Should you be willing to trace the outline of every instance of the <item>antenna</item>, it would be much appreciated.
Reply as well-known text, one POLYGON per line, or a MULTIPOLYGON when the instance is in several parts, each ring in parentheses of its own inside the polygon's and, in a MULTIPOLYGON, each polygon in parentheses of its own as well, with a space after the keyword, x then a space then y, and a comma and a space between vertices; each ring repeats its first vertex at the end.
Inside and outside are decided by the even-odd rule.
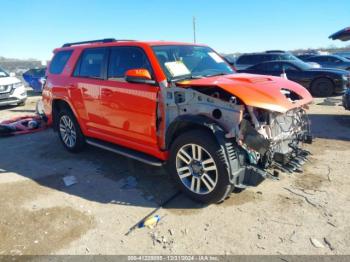
POLYGON ((193 16, 193 38, 195 44, 196 42, 196 18, 197 17, 193 16))

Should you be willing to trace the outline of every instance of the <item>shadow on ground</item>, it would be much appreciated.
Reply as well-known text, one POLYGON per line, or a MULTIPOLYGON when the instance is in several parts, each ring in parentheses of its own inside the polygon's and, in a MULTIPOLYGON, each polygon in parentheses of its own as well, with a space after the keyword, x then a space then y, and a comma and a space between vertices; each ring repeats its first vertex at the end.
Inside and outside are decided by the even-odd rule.
POLYGON ((350 115, 342 115, 320 114, 310 114, 309 117, 311 124, 312 134, 317 138, 332 139, 337 140, 350 141, 350 115))
MULTIPOLYGON (((9 181, 3 181, 1 175, 0 182, 13 182, 9 173, 14 173, 27 178, 35 182, 39 185, 92 201, 105 204, 112 204, 151 207, 155 208, 163 203, 172 196, 178 192, 164 169, 152 167, 103 150, 91 147, 87 147, 85 151, 78 154, 71 154, 64 149, 53 130, 47 130, 42 132, 21 136, 0 138, 0 150, 7 153, 0 158, 0 175, 5 174, 9 181), (64 176, 76 176, 78 183, 68 187, 63 182, 64 176), (136 187, 128 188, 126 180, 130 176, 135 177, 137 182, 136 187)), ((176 209, 197 209, 205 206, 194 202, 183 196, 179 196, 173 200, 167 208, 176 209)))

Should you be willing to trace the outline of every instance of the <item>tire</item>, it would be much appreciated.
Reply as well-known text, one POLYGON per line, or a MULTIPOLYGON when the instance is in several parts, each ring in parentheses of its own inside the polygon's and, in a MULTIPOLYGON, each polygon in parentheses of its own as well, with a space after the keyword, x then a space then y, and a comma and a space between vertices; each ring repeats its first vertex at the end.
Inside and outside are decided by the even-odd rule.
POLYGON ((81 131, 80 127, 73 113, 68 108, 64 108, 60 110, 58 116, 57 125, 58 135, 64 147, 70 152, 75 153, 80 152, 84 148, 85 144, 85 138, 81 131))
POLYGON ((168 163, 169 172, 176 185, 187 195, 192 199, 206 204, 217 203, 223 201, 232 192, 233 188, 229 180, 229 174, 227 173, 226 164, 222 156, 222 150, 212 134, 204 130, 193 130, 184 133, 175 139, 170 150, 170 155, 168 163))
POLYGON ((331 96, 334 92, 335 89, 334 84, 330 79, 324 78, 320 78, 313 81, 311 87, 311 92, 313 96, 320 97, 327 97, 331 96))

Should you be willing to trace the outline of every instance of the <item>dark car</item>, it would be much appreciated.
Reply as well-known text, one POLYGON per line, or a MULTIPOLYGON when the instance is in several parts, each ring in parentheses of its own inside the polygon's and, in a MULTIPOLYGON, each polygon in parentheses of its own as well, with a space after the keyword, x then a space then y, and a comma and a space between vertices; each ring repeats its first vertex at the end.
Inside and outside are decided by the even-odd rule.
POLYGON ((322 67, 327 68, 335 68, 339 69, 350 70, 350 60, 344 57, 336 55, 317 55, 319 56, 314 56, 306 59, 306 62, 314 62, 320 64, 322 67))
POLYGON ((45 77, 46 68, 37 68, 35 69, 31 69, 23 73, 23 78, 28 84, 35 92, 41 92, 43 83, 41 79, 45 77))
POLYGON ((348 71, 336 69, 318 68, 313 68, 307 63, 295 61, 274 61, 268 62, 261 63, 244 70, 239 70, 239 72, 243 72, 257 74, 279 76, 285 72, 288 78, 289 79, 302 85, 310 91, 315 96, 329 96, 336 93, 343 93, 350 84, 350 76, 348 71))
POLYGON ((307 59, 316 55, 312 54, 304 54, 302 55, 297 55, 297 59, 298 58, 303 61, 306 62, 307 59))
POLYGON ((278 50, 271 50, 273 51, 268 51, 261 53, 256 53, 244 54, 237 58, 237 59, 235 63, 235 68, 238 70, 243 70, 254 65, 264 62, 281 60, 300 61, 299 59, 292 54, 287 52, 283 52, 278 50))
POLYGON ((340 56, 345 58, 349 60, 350 60, 350 51, 346 52, 346 51, 342 52, 338 52, 333 54, 335 55, 340 56))

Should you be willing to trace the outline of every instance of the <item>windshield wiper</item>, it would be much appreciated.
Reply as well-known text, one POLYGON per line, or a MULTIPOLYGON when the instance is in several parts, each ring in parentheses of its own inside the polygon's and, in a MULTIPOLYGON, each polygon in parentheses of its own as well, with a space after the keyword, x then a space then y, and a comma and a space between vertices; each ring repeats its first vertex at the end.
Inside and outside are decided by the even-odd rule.
POLYGON ((170 80, 170 81, 175 83, 177 82, 193 79, 199 79, 204 77, 206 76, 198 76, 188 75, 184 75, 186 76, 177 77, 170 80))
POLYGON ((204 77, 212 77, 224 75, 227 75, 227 73, 221 72, 220 73, 212 74, 205 75, 204 77))

